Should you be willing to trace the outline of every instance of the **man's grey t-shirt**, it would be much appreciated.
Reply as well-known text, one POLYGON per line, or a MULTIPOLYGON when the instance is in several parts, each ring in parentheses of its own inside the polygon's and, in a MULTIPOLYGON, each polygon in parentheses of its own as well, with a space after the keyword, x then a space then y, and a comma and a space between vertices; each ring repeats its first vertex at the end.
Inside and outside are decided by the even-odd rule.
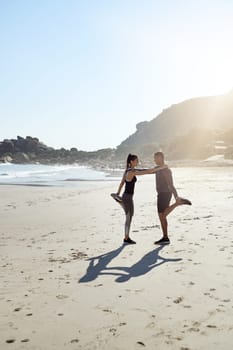
POLYGON ((170 169, 169 168, 165 168, 165 169, 160 170, 155 173, 156 177, 156 189, 158 193, 166 192, 172 193, 171 188, 168 183, 168 179, 171 185, 173 185, 172 177, 172 173, 170 169))

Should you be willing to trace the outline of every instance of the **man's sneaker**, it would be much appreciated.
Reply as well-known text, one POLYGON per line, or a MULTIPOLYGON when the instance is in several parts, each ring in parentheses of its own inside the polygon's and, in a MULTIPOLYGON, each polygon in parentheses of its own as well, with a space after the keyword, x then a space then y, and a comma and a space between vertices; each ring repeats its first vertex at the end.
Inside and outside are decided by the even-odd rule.
POLYGON ((165 244, 163 245, 167 244, 170 244, 170 242, 169 238, 163 238, 165 237, 161 238, 160 240, 154 242, 154 244, 162 244, 160 245, 165 244))
POLYGON ((126 239, 124 239, 123 242, 125 244, 135 244, 137 243, 130 238, 126 239))
POLYGON ((189 201, 189 200, 184 198, 180 198, 181 204, 190 205, 192 205, 191 201, 189 201))
POLYGON ((118 194, 114 193, 111 193, 112 198, 117 201, 117 202, 122 203, 122 196, 121 198, 118 194))

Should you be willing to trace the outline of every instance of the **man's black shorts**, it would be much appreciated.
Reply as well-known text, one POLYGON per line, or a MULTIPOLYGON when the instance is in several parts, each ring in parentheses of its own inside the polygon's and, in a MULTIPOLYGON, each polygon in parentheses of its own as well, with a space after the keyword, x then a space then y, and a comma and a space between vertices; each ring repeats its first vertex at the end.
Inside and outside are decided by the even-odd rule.
POLYGON ((157 200, 157 205, 158 211, 159 213, 163 213, 164 212, 167 207, 168 209, 171 200, 172 194, 171 192, 160 192, 162 193, 158 193, 157 200))

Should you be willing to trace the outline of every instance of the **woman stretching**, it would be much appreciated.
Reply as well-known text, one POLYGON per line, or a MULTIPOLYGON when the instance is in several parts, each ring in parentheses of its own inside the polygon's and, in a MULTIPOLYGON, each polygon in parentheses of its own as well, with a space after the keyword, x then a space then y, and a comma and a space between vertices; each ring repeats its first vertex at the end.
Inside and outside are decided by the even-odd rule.
POLYGON ((132 240, 129 236, 130 229, 132 218, 134 214, 134 205, 133 200, 134 190, 135 184, 137 180, 136 175, 152 174, 159 170, 166 168, 167 166, 158 167, 150 169, 134 169, 138 164, 138 157, 135 155, 129 154, 127 158, 126 169, 124 173, 118 189, 117 193, 112 193, 111 196, 120 204, 121 204, 125 212, 126 217, 125 224, 125 237, 123 241, 126 244, 135 244, 136 242, 132 240), (124 192, 122 197, 120 197, 120 193, 124 184, 125 186, 124 192))

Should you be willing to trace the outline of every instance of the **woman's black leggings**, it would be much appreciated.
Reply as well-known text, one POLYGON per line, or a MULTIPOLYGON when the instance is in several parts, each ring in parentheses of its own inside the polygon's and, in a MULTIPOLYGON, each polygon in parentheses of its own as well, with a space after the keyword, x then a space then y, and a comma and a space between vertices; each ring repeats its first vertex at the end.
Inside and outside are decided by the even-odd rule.
POLYGON ((128 237, 129 235, 132 218, 134 214, 134 210, 133 195, 126 193, 124 193, 122 197, 123 201, 123 207, 126 215, 125 228, 125 236, 128 237))

